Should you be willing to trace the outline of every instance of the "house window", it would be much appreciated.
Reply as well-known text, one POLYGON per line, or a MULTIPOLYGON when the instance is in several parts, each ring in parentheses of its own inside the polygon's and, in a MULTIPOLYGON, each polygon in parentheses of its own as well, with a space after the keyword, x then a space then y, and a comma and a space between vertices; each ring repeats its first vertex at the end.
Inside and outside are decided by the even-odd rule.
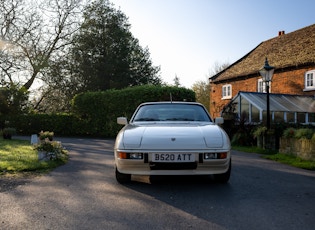
POLYGON ((259 79, 258 82, 257 90, 258 92, 262 92, 262 93, 266 92, 265 81, 264 83, 262 79, 259 79))
POLYGON ((222 99, 231 99, 232 97, 232 85, 230 84, 226 84, 228 85, 223 85, 222 88, 222 99))
MULTIPOLYGON (((258 79, 257 88, 257 92, 266 93, 266 81, 265 83, 262 79, 258 79)), ((269 92, 271 92, 271 82, 269 82, 269 92)))
POLYGON ((303 90, 315 90, 315 70, 310 71, 306 72, 305 77, 305 89, 303 90))

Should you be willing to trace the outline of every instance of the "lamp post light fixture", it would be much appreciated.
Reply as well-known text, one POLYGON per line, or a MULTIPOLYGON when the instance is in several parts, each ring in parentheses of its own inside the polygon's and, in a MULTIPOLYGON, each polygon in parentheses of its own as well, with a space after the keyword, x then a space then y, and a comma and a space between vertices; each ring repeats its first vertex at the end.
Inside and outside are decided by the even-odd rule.
POLYGON ((269 65, 267 57, 266 57, 264 66, 259 71, 259 72, 262 77, 263 83, 264 81, 266 86, 267 100, 267 130, 271 129, 270 128, 270 102, 269 93, 270 83, 272 80, 273 75, 275 67, 269 65))

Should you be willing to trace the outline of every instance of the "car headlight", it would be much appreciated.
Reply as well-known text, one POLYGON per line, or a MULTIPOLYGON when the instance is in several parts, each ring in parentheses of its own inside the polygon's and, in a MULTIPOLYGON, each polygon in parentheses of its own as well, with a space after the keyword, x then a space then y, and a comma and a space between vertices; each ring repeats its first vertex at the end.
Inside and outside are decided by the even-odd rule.
POLYGON ((130 153, 129 155, 129 159, 143 159, 143 154, 141 153, 130 153))

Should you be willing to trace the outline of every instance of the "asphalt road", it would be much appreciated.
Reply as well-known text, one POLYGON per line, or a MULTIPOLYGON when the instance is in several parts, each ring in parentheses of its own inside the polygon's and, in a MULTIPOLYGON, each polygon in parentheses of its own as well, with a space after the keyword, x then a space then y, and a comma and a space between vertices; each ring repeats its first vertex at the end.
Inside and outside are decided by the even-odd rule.
POLYGON ((183 177, 161 178, 158 182, 150 184, 147 177, 134 177, 132 183, 127 185, 121 185, 116 182, 114 175, 113 140, 61 138, 62 143, 69 151, 70 159, 67 164, 58 168, 47 175, 35 178, 28 184, 18 186, 13 190, 0 193, 0 229, 94 229, 151 229, 209 229, 270 230, 277 229, 294 230, 298 229, 310 230, 315 228, 315 172, 298 169, 271 161, 262 159, 259 155, 239 152, 232 152, 233 167, 230 182, 225 185, 213 183, 210 178, 200 177, 183 177))

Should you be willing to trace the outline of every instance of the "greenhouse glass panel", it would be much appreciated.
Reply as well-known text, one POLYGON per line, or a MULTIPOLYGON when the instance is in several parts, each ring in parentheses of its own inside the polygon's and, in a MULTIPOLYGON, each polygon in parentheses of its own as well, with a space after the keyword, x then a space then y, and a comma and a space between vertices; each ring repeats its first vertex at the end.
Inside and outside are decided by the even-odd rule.
MULTIPOLYGON (((263 111, 263 122, 265 122, 266 124, 267 118, 267 112, 265 111, 263 111)), ((270 111, 270 120, 272 123, 272 114, 270 111)))
POLYGON ((284 112, 274 112, 274 122, 284 122, 284 112))
POLYGON ((297 113, 297 123, 305 123, 305 113, 297 113))
POLYGON ((260 122, 260 111, 256 107, 252 105, 251 109, 252 108, 251 114, 252 116, 252 122, 260 122))
POLYGON ((248 100, 246 100, 243 96, 241 99, 241 115, 245 113, 246 113, 246 118, 249 119, 249 104, 248 100))
POLYGON ((290 123, 294 123, 295 121, 294 113, 288 112, 287 113, 287 122, 290 123))
POLYGON ((309 113, 308 117, 308 121, 311 122, 315 122, 315 113, 309 113))

